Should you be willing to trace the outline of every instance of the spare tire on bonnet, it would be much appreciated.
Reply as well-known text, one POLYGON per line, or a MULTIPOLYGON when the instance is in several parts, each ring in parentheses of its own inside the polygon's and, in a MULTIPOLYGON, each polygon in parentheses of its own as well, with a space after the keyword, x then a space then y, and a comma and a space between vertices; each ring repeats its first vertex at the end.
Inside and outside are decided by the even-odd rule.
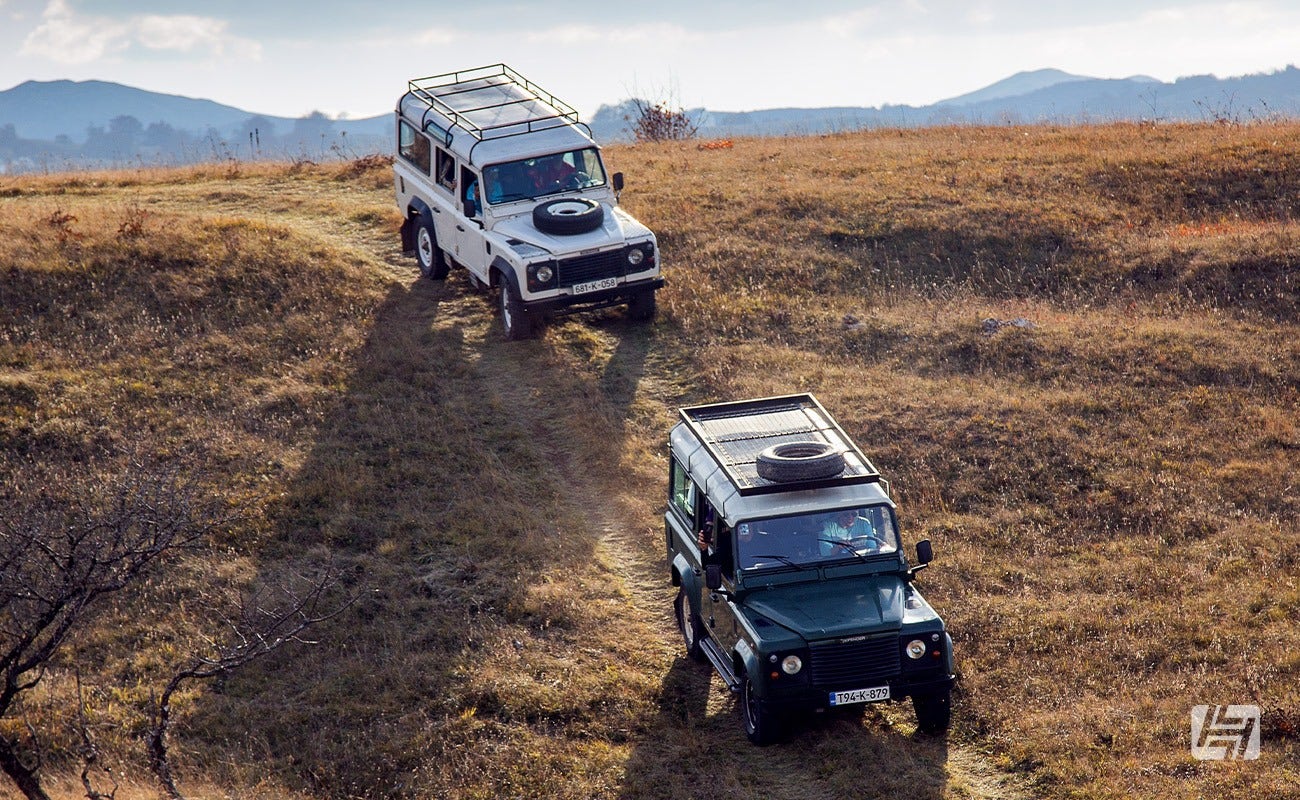
POLYGON ((756 458, 756 468, 759 476, 773 482, 787 482, 830 478, 841 474, 846 466, 843 451, 826 442, 812 441, 800 441, 774 445, 760 452, 756 458))
POLYGON ((560 198, 540 204, 534 208, 532 213, 534 226, 542 232, 554 235, 574 235, 589 232, 602 226, 604 219, 604 209, 598 202, 584 198, 560 198))

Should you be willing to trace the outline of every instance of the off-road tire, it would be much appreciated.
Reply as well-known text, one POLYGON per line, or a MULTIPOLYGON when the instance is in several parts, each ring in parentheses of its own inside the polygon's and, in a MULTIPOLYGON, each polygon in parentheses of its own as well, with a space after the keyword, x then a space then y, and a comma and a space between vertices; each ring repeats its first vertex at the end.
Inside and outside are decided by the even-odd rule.
POLYGON ((807 441, 773 445, 759 453, 756 459, 756 468, 759 476, 777 483, 824 479, 834 477, 842 473, 845 467, 843 452, 827 442, 807 441))
POLYGON ((597 202, 587 198, 560 198, 539 204, 533 210, 532 214, 535 227, 544 233, 563 236, 580 234, 592 231, 602 226, 604 219, 604 208, 597 202))
POLYGON ((450 266, 444 254, 439 245, 433 224, 425 217, 421 216, 416 226, 415 247, 416 258, 422 276, 435 280, 441 280, 447 277, 450 266))
POLYGON ((652 289, 645 289, 636 293, 628 304, 628 312, 631 319, 637 321, 650 321, 656 316, 656 291, 652 289))
POLYGON ((766 746, 779 740, 779 720, 776 714, 770 710, 762 700, 753 694, 751 682, 747 675, 742 678, 740 700, 743 728, 748 739, 755 745, 766 746))
POLYGON ((918 729, 924 733, 937 736, 946 733, 949 727, 951 710, 951 695, 949 690, 930 694, 912 694, 912 701, 917 719, 918 729))
POLYGON ((500 287, 499 302, 503 332, 506 339, 513 341, 532 338, 535 332, 535 315, 525 309, 513 281, 503 276, 500 287))
POLYGON ((687 656, 697 662, 703 662, 707 660, 700 643, 703 633, 703 629, 699 619, 691 610, 689 600, 683 587, 679 591, 674 602, 674 611, 678 626, 682 636, 687 656))

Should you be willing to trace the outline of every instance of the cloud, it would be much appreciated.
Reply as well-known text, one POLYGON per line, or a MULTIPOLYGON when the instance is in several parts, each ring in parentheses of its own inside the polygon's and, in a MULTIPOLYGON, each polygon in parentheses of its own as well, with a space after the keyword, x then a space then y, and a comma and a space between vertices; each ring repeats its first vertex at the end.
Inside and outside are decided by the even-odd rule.
POLYGON ((602 42, 608 38, 608 31, 591 25, 568 25, 531 32, 526 35, 526 41, 533 43, 553 44, 558 47, 592 44, 602 42))
POLYGON ((231 36, 227 33, 228 23, 218 19, 186 15, 172 16, 147 15, 135 19, 135 39, 140 45, 153 50, 168 50, 186 53, 205 50, 215 55, 222 55, 230 51, 241 55, 260 54, 260 46, 251 41, 231 36))
POLYGON ((124 41, 127 28, 121 25, 97 23, 78 19, 63 0, 51 0, 42 15, 42 22, 26 38, 21 49, 22 54, 42 56, 61 63, 78 64, 98 60, 107 53, 124 49, 129 42, 124 41))
POLYGON ((25 38, 20 52, 65 64, 86 64, 137 46, 152 51, 185 54, 199 53, 218 57, 228 55, 257 60, 261 54, 260 44, 231 35, 226 20, 189 15, 136 15, 123 20, 79 14, 71 8, 66 0, 50 0, 42 14, 41 23, 25 38))

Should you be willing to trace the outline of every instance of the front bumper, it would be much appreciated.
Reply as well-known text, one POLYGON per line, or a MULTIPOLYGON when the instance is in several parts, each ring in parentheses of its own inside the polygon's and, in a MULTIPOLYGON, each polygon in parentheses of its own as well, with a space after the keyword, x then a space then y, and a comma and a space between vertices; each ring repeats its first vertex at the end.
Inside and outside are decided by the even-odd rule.
POLYGON ((641 292, 662 288, 665 282, 662 276, 621 284, 612 288, 578 295, 563 294, 548 298, 532 300, 525 300, 523 304, 526 311, 554 316, 583 312, 626 304, 641 292))
MULTIPOLYGON (((831 686, 776 682, 768 684, 766 696, 762 698, 767 707, 777 711, 804 711, 825 710, 831 708, 829 700, 833 692, 863 689, 869 687, 861 686, 831 686)), ((890 687, 890 701, 901 701, 913 695, 923 695, 949 691, 955 684, 957 676, 940 674, 924 676, 900 676, 880 682, 890 687)))

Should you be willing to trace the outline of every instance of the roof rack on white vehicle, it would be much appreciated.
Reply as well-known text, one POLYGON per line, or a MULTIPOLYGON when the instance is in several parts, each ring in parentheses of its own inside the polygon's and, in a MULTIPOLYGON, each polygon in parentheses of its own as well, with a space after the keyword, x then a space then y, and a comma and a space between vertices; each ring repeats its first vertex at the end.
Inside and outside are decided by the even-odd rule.
POLYGON ((419 118, 425 130, 442 137, 449 146, 452 136, 451 127, 459 127, 479 141, 518 135, 569 125, 582 126, 590 136, 590 128, 579 120, 578 111, 502 63, 492 65, 409 80, 407 93, 401 104, 408 117, 419 118), (416 113, 419 109, 412 107, 416 102, 424 107, 423 113, 416 113))

